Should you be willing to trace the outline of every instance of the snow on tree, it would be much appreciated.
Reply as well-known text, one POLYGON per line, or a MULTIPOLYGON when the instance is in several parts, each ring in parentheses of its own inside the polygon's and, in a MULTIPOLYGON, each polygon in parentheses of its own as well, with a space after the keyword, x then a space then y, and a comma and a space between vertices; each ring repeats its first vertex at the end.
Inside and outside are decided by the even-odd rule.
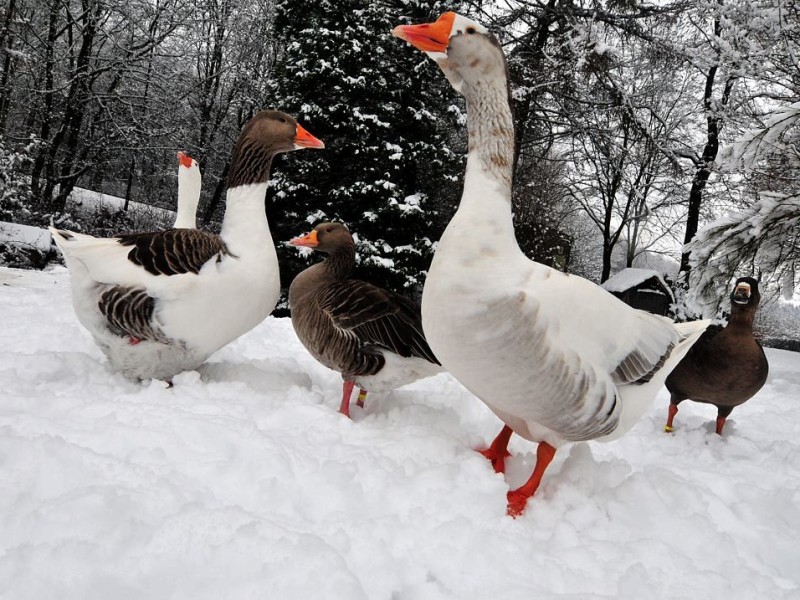
POLYGON ((788 269, 794 270, 794 265, 800 263, 800 194, 790 195, 772 192, 762 192, 753 206, 741 212, 721 218, 701 230, 687 248, 691 253, 690 286, 699 302, 706 308, 715 311, 727 296, 726 291, 730 278, 737 274, 761 273, 769 280, 776 282, 782 278, 788 269))
POLYGON ((697 0, 687 14, 693 30, 695 42, 684 49, 688 65, 702 74, 704 81, 702 88, 702 104, 706 119, 706 138, 701 154, 685 155, 693 161, 695 172, 689 194, 688 210, 681 267, 683 273, 691 268, 688 243, 693 239, 700 225, 701 211, 706 203, 704 199, 705 189, 714 170, 721 145, 723 129, 731 129, 736 126, 742 127, 763 98, 781 94, 777 89, 787 83, 779 81, 787 74, 781 71, 786 57, 796 56, 797 25, 787 13, 785 3, 772 0, 745 0, 736 2, 697 0))
POLYGON ((762 157, 772 155, 778 152, 787 152, 800 166, 800 146, 791 142, 791 132, 800 120, 800 102, 796 102, 786 107, 781 107, 768 115, 763 126, 749 130, 734 143, 726 147, 721 153, 717 166, 722 170, 732 171, 737 169, 751 171, 762 157))
MULTIPOLYGON (((690 282, 697 300, 714 308, 726 294, 724 289, 733 276, 751 273, 762 274, 766 282, 783 289, 785 297, 791 297, 796 280, 796 267, 800 262, 800 133, 800 102, 796 101, 800 93, 800 65, 796 60, 797 35, 785 38, 789 51, 777 55, 770 63, 769 72, 788 75, 783 79, 774 78, 782 84, 774 85, 766 100, 761 102, 762 110, 761 124, 746 131, 733 143, 721 151, 716 166, 720 172, 727 172, 738 188, 757 201, 738 212, 727 215, 707 226, 686 248, 690 253, 691 276, 690 282)), ((779 28, 785 34, 788 28, 779 28)))
MULTIPOLYGON (((442 227, 451 209, 459 193, 463 151, 457 148, 458 102, 436 66, 419 53, 411 52, 390 35, 392 27, 403 22, 429 20, 453 6, 412 0, 381 1, 377 0, 285 0, 277 5, 275 30, 287 47, 279 60, 272 83, 274 106, 293 114, 303 126, 326 143, 325 151, 288 156, 274 167, 271 189, 275 201, 269 210, 276 243, 289 238, 324 220, 342 221, 354 232, 361 261, 359 275, 396 290, 420 285, 442 227)), ((295 249, 281 248, 286 286, 298 267, 295 249)))

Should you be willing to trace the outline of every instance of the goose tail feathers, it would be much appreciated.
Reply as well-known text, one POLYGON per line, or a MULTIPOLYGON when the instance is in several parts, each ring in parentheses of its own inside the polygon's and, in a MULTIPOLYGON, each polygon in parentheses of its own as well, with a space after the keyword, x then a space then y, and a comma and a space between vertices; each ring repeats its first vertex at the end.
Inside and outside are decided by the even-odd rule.
POLYGON ((651 406, 667 377, 699 339, 711 322, 710 320, 673 324, 680 338, 659 370, 655 372, 649 382, 638 384, 636 383, 618 386, 617 390, 622 406, 619 423, 613 432, 597 440, 604 442, 616 440, 630 430, 651 406))

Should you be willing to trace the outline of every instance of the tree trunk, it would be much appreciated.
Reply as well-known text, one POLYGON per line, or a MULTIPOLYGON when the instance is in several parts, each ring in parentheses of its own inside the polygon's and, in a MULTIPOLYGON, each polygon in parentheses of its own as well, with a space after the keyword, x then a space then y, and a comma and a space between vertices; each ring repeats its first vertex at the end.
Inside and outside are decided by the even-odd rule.
POLYGON ((50 156, 53 163, 62 142, 65 146, 66 150, 59 180, 61 187, 58 195, 53 204, 56 211, 63 211, 68 197, 81 173, 75 171, 75 166, 78 161, 77 150, 82 126, 91 101, 92 85, 89 75, 89 70, 99 18, 102 8, 102 2, 97 2, 92 11, 87 13, 81 31, 82 38, 75 65, 75 69, 67 97, 62 125, 53 140, 50 150, 50 156))
POLYGON ((230 161, 226 162, 226 163, 208 206, 203 214, 202 222, 205 226, 210 222, 211 218, 219 205, 221 201, 223 192, 226 188, 227 179, 230 166, 230 161))
POLYGON ((602 267, 600 282, 602 283, 609 279, 611 271, 611 261, 613 249, 613 245, 608 243, 607 239, 603 244, 602 267))
POLYGON ((49 185, 45 191, 41 189, 41 176, 44 171, 51 171, 51 169, 46 169, 49 155, 49 149, 46 143, 50 140, 54 97, 54 74, 55 62, 54 58, 55 42, 57 38, 57 29, 59 9, 59 0, 52 0, 49 17, 47 42, 45 51, 44 94, 43 92, 44 102, 42 120, 39 137, 44 143, 39 150, 32 169, 31 180, 31 188, 34 194, 39 196, 44 203, 49 204, 51 200, 53 186, 49 185))
MULTIPOLYGON (((10 90, 8 87, 8 83, 12 69, 12 61, 10 52, 5 52, 5 57, 3 62, 2 73, 0 77, 0 131, 6 133, 6 125, 10 96, 10 90)), ((0 30, 0 48, 11 48, 13 41, 11 33, 11 25, 14 15, 16 0, 10 0, 4 18, 2 30, 0 30)))
POLYGON ((132 186, 135 174, 135 168, 136 162, 134 157, 131 157, 129 172, 126 187, 125 198, 125 202, 123 207, 123 211, 127 212, 129 208, 129 204, 131 199, 131 194, 132 186))
MULTIPOLYGON (((531 53, 533 60, 533 67, 535 71, 541 72, 541 59, 543 55, 543 50, 550 36, 550 28, 555 19, 551 16, 557 0, 549 0, 539 21, 533 40, 533 47, 525 50, 531 53)), ((515 127, 515 136, 516 142, 514 150, 514 162, 515 172, 520 163, 519 160, 523 143, 528 127, 528 122, 532 107, 530 97, 523 102, 514 103, 513 115, 515 127)))
MULTIPOLYGON (((706 78, 703 101, 704 109, 707 116, 707 134, 706 143, 692 181, 689 197, 684 245, 692 241, 698 231, 700 212, 703 201, 703 192, 710 177, 719 148, 719 135, 724 122, 721 112, 728 105, 733 87, 736 80, 736 76, 729 76, 725 83, 719 104, 713 101, 713 94, 718 65, 714 65, 709 70, 706 78)), ((690 252, 683 251, 678 276, 686 280, 690 269, 690 252)), ((718 17, 714 23, 714 32, 716 36, 720 36, 720 23, 718 17)))

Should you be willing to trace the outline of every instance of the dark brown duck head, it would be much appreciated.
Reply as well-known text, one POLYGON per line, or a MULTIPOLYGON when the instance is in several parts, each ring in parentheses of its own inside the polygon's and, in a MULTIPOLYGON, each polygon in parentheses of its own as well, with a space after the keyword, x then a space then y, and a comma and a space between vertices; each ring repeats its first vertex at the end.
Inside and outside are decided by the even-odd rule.
POLYGON ((320 252, 328 254, 328 258, 323 264, 328 273, 337 279, 347 279, 355 266, 355 243, 350 232, 343 224, 329 222, 319 224, 309 233, 292 239, 289 243, 295 246, 308 247, 320 252))
POLYGON ((731 303, 731 320, 743 321, 752 324, 758 306, 760 302, 760 294, 757 280, 751 277, 739 277, 736 282, 730 297, 731 303))
POLYGON ((335 253, 343 249, 354 248, 355 244, 352 236, 348 229, 341 223, 331 223, 318 224, 310 233, 292 239, 289 243, 295 246, 309 247, 315 250, 329 254, 335 253))
POLYGON ((228 188, 257 183, 263 183, 268 181, 272 159, 278 154, 305 148, 323 149, 324 143, 305 130, 293 117, 281 111, 265 110, 258 113, 245 124, 234 148, 228 179, 228 188))

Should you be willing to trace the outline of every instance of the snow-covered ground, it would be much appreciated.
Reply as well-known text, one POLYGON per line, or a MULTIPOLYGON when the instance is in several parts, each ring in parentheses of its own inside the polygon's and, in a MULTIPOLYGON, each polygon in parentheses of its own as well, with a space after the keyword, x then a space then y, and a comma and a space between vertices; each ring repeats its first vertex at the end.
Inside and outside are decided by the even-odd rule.
POLYGON ((662 392, 652 410, 626 437, 612 444, 576 444, 560 450, 524 515, 515 521, 505 516, 505 493, 531 473, 535 447, 519 439, 512 440, 508 481, 471 449, 486 444, 501 427, 496 418, 446 373, 391 393, 370 395, 364 411, 354 407, 353 422, 337 414, 341 379, 308 356, 293 334, 289 319, 271 319, 215 355, 200 371, 179 375, 172 390, 157 382, 136 384, 112 373, 71 310, 68 272, 60 267, 46 273, 0 270, 0 599, 314 599, 371 600, 496 599, 800 599, 800 354, 769 350, 771 378, 757 397, 733 412, 722 438, 713 434, 713 408, 683 402, 673 435, 663 433, 668 394, 662 392))
MULTIPOLYGON (((75 187, 69 197, 66 206, 66 210, 85 220, 90 220, 102 209, 115 212, 124 210, 125 199, 96 191, 75 187)), ((176 214, 174 211, 143 203, 132 201, 129 204, 127 213, 132 221, 134 231, 157 229, 171 227, 174 222, 176 214)), ((175 202, 177 207, 177 185, 175 202)))
POLYGON ((34 248, 43 252, 49 252, 52 239, 48 230, 36 227, 6 222, 0 222, 0 243, 5 242, 10 242, 31 248, 34 248))

